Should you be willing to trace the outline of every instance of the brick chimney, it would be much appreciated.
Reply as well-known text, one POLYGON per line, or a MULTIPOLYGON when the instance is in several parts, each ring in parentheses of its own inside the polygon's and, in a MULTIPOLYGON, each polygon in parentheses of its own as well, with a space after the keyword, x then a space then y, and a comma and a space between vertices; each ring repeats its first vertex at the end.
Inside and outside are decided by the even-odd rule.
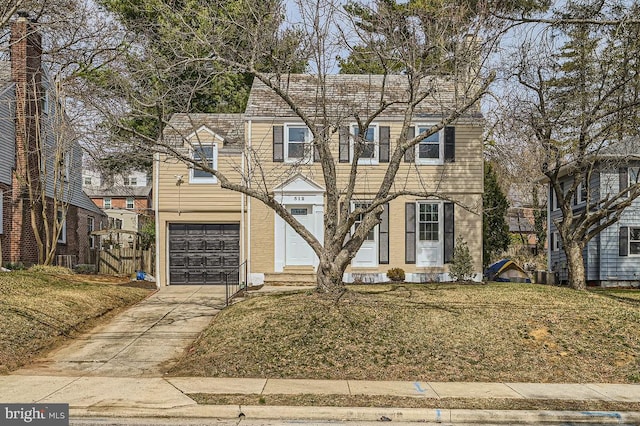
POLYGON ((42 72, 41 64, 42 50, 41 37, 34 22, 29 21, 27 13, 19 12, 17 17, 11 24, 10 48, 11 74, 15 87, 15 173, 12 181, 11 220, 9 258, 11 262, 35 263, 38 259, 38 251, 34 233, 31 224, 31 208, 41 216, 41 209, 38 149, 40 145, 37 140, 39 136, 38 121, 42 119, 41 106, 43 105, 42 72), (36 196, 35 204, 31 202, 27 183, 31 185, 32 191, 36 196))

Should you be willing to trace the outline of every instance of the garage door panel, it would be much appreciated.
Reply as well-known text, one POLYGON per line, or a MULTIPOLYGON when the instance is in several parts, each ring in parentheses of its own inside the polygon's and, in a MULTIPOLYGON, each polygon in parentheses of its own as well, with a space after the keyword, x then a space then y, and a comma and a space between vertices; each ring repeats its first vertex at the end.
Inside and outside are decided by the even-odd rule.
POLYGON ((169 272, 170 284, 204 284, 219 285, 224 284, 227 279, 229 283, 239 283, 239 273, 238 268, 240 256, 239 237, 239 224, 169 224, 169 272))

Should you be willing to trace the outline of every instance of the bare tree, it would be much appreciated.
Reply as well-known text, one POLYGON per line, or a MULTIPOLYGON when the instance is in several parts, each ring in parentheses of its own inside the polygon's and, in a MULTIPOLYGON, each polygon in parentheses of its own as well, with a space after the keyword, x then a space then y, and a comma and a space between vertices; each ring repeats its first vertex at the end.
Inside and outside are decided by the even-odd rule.
MULTIPOLYGON (((486 24, 482 10, 459 7, 442 8, 436 12, 417 9, 411 16, 398 16, 370 6, 361 5, 373 14, 379 12, 380 25, 374 33, 362 28, 357 18, 344 13, 337 3, 329 1, 310 2, 300 1, 299 21, 283 27, 274 17, 282 13, 280 6, 264 16, 253 15, 251 24, 221 16, 213 17, 209 28, 194 28, 186 18, 171 28, 177 40, 190 40, 189 51, 181 50, 181 43, 174 43, 176 63, 157 63, 153 57, 145 56, 140 68, 127 71, 125 79, 118 87, 128 97, 123 112, 135 111, 142 115, 155 114, 165 131, 173 134, 170 121, 164 115, 162 92, 125 90, 136 82, 148 82, 150 73, 162 74, 191 63, 211 63, 213 69, 250 74, 254 79, 254 88, 277 99, 306 125, 312 136, 312 148, 320 163, 322 184, 325 188, 324 241, 320 241, 290 213, 271 190, 272 184, 307 168, 305 163, 279 164, 275 168, 260 150, 245 146, 243 151, 246 168, 236 167, 236 173, 224 173, 189 155, 189 150, 199 150, 198 142, 183 137, 146 141, 147 147, 214 175, 222 187, 239 192, 260 201, 273 210, 307 242, 319 259, 316 287, 323 292, 343 292, 343 273, 371 230, 380 223, 385 203, 403 196, 432 197, 460 202, 439 189, 439 179, 446 174, 446 164, 442 168, 440 177, 422 176, 419 166, 408 172, 401 165, 406 155, 427 136, 437 133, 458 120, 473 122, 479 111, 478 102, 494 78, 493 73, 481 73, 481 65, 494 41, 486 24), (358 44, 386 46, 375 55, 383 63, 391 53, 395 64, 401 60, 403 74, 371 76, 369 83, 355 89, 351 104, 338 103, 332 85, 336 51, 349 52, 358 44), (371 197, 350 211, 350 202, 359 200, 368 171, 358 160, 367 156, 366 130, 375 120, 391 114, 401 118, 401 136, 392 142, 382 181, 367 189, 371 197), (305 104, 289 85, 291 64, 301 59, 308 60, 310 74, 303 77, 316 99, 313 105, 305 104), (354 142, 351 164, 338 164, 338 134, 346 129, 354 142), (418 134, 409 133, 417 113, 427 110, 437 116, 436 124, 418 134), (299 47, 293 52, 284 48, 286 30, 297 31, 299 47), (235 45, 224 37, 227 32, 236 33, 240 27, 245 33, 244 42, 235 45), (370 94, 368 105, 355 104, 357 90, 370 94), (193 42, 197 42, 206 55, 194 55, 193 42), (419 189, 410 189, 408 178, 419 182, 419 189), (387 43, 369 44, 371 38, 386 39, 387 43), (345 180, 339 175, 344 165, 348 170, 345 180), (358 126, 349 129, 349 123, 356 121, 358 126), (386 50, 389 45, 395 46, 392 52, 386 50)), ((110 113, 111 123, 137 137, 144 138, 137 130, 110 113)), ((113 103, 96 106, 103 112, 114 112, 113 103)), ((241 1, 247 12, 252 10, 252 1, 241 1)), ((182 96, 187 99, 193 91, 182 87, 182 96)), ((464 206, 479 212, 481 206, 464 206)))
POLYGON ((508 73, 509 81, 514 84, 502 96, 502 138, 518 139, 529 153, 541 176, 545 176, 562 215, 554 220, 567 260, 569 285, 576 290, 586 288, 583 251, 589 241, 600 232, 618 221, 622 213, 640 194, 640 184, 636 182, 604 196, 600 194, 595 174, 628 163, 638 155, 638 127, 636 118, 640 110, 640 83, 639 68, 635 59, 639 53, 638 34, 640 27, 637 21, 638 3, 632 2, 624 6, 602 2, 567 3, 565 10, 550 19, 536 20, 542 25, 529 30, 529 36, 519 40, 519 46, 510 51, 512 59, 508 73), (584 199, 585 209, 575 209, 575 198, 584 199))

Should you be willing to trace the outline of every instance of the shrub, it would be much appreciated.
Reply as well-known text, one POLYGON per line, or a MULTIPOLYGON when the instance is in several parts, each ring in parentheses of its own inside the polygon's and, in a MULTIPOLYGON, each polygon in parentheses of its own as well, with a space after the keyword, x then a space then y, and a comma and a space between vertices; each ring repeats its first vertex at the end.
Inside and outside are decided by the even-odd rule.
POLYGON ((7 264, 6 262, 5 268, 13 271, 14 270, 25 270, 26 268, 26 266, 21 262, 11 263, 13 262, 8 262, 7 264))
POLYGON ((473 275, 473 260, 466 242, 460 235, 456 240, 452 262, 450 266, 450 274, 453 280, 458 281, 465 281, 470 280, 473 275))
POLYGON ((74 271, 79 274, 93 274, 97 273, 96 266, 92 264, 79 264, 75 266, 74 271))
POLYGON ((387 271, 387 276, 391 281, 396 282, 401 282, 405 280, 405 271, 401 268, 392 268, 387 271))

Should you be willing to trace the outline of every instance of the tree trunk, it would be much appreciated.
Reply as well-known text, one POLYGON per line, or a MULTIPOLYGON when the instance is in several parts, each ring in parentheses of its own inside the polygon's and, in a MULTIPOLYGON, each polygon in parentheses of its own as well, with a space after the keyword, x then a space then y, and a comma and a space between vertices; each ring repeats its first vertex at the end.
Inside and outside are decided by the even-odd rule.
POLYGON ((317 272, 317 291, 324 293, 329 293, 338 294, 345 291, 345 286, 343 280, 343 274, 347 264, 340 266, 340 262, 336 261, 337 255, 332 256, 330 255, 326 255, 321 257, 317 272))
POLYGON ((567 260, 569 286, 576 290, 586 290, 586 279, 583 256, 583 247, 579 244, 571 243, 565 246, 565 252, 567 260))

